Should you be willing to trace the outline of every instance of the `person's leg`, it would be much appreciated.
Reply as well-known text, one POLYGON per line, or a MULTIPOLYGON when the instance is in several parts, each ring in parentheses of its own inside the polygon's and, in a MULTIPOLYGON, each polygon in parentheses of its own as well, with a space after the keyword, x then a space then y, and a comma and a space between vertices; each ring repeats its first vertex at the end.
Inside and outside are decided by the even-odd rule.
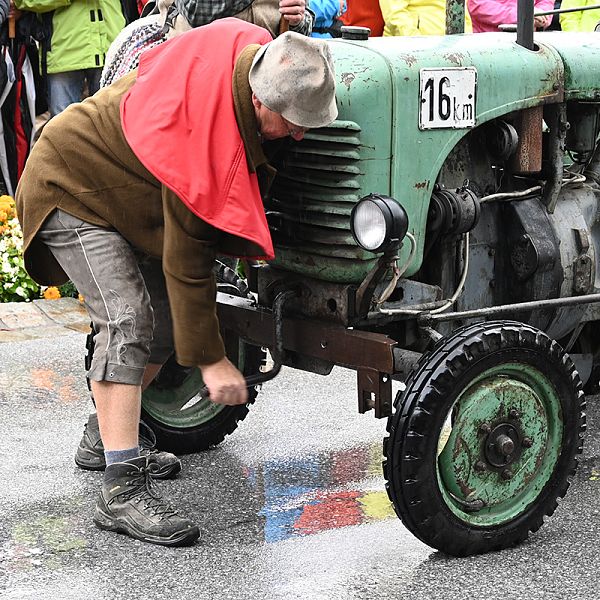
MULTIPOLYGON (((164 363, 173 352, 172 326, 165 282, 161 262, 136 252, 135 256, 153 307, 154 327, 150 358, 143 375, 141 387, 143 391, 154 379, 164 363)), ((103 442, 105 434, 100 432, 98 425, 98 416, 92 413, 88 418, 83 434, 75 455, 75 462, 81 468, 88 470, 103 470, 106 465, 103 442)), ((181 470, 181 462, 173 453, 157 450, 155 434, 147 424, 139 422, 139 440, 141 453, 149 457, 153 462, 152 477, 158 479, 169 479, 175 477, 181 470)), ((95 399, 98 393, 96 384, 92 381, 92 391, 95 399)))
POLYGON ((101 436, 105 453, 108 452, 138 448, 138 436, 141 400, 141 386, 134 385, 113 383, 105 381, 90 381, 96 405, 101 436))
POLYGON ((150 480, 151 466, 148 457, 139 455, 137 444, 140 407, 141 383, 148 358, 153 326, 153 313, 148 293, 130 245, 116 231, 95 227, 57 209, 45 222, 37 237, 48 246, 59 263, 84 297, 94 325, 96 349, 88 375, 97 394, 98 417, 100 429, 105 437, 107 465, 102 488, 96 506, 94 522, 100 528, 124 533, 142 541, 171 546, 193 543, 199 536, 199 529, 190 521, 180 517, 166 504, 150 480), (134 456, 124 457, 125 452, 134 456))
POLYGON ((85 76, 87 81, 88 87, 88 91, 90 96, 94 95, 100 88, 100 81, 102 72, 102 68, 91 68, 85 70, 85 76))
POLYGON ((95 328, 95 349, 89 374, 98 409, 98 418, 105 451, 124 450, 137 448, 137 432, 140 410, 141 386, 144 371, 149 355, 149 347, 153 329, 153 314, 148 293, 130 245, 115 231, 92 226, 58 209, 45 223, 38 236, 51 250, 77 288, 83 294, 95 328))
POLYGON ((48 105, 51 117, 55 116, 61 112, 72 103, 81 101, 84 72, 80 70, 57 73, 48 74, 48 105))

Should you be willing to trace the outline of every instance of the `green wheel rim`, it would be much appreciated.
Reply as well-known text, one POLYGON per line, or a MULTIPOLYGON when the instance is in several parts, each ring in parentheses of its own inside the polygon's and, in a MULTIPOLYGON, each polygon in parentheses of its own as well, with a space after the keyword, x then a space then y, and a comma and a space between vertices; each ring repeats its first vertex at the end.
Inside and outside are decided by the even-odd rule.
MULTIPOLYGON (((198 391, 204 384, 200 370, 195 368, 179 387, 167 389, 160 389, 151 385, 142 393, 142 405, 145 411, 153 418, 163 424, 178 429, 183 429, 201 426, 214 419, 226 409, 231 407, 214 403, 209 400, 197 398, 198 391)), ((238 343, 237 357, 234 363, 243 374, 245 360, 244 343, 238 343)), ((224 339, 227 348, 230 340, 224 339)), ((228 352, 228 357, 232 360, 232 354, 228 352)))
POLYGON ((439 436, 437 463, 437 479, 444 501, 452 512, 467 524, 482 527, 497 526, 515 519, 534 503, 554 472, 562 446, 563 428, 561 402, 555 388, 545 375, 533 366, 521 363, 505 363, 483 372, 459 395, 454 404, 450 424, 448 419, 439 436), (499 425, 518 431, 521 439, 527 438, 527 446, 520 447, 513 462, 505 468, 485 462, 485 469, 479 461, 485 457, 486 431, 499 425), (483 500, 484 506, 474 511, 465 508, 466 504, 483 500))

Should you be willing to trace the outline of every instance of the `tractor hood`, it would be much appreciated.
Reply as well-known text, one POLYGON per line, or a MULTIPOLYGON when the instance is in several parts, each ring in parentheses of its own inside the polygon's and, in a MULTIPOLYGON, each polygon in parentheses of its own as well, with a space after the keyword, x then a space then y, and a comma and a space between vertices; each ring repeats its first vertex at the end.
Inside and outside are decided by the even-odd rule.
MULTIPOLYGON (((350 235, 349 214, 358 200, 369 193, 387 194, 399 201, 408 213, 410 230, 417 240, 416 253, 405 275, 413 275, 421 266, 429 202, 440 169, 457 143, 474 128, 498 117, 528 108, 569 99, 598 99, 600 37, 596 34, 566 34, 562 32, 536 35, 536 50, 528 50, 516 44, 514 33, 489 33, 470 35, 371 38, 365 41, 333 40, 329 42, 335 59, 339 118, 329 127, 308 132, 304 141, 292 145, 279 172, 268 208, 276 249, 276 266, 328 281, 362 282, 377 257, 359 248, 350 235), (453 80, 451 94, 445 80, 453 80), (439 121, 453 113, 446 123, 439 121)), ((401 250, 401 264, 409 255, 407 243, 401 250)))

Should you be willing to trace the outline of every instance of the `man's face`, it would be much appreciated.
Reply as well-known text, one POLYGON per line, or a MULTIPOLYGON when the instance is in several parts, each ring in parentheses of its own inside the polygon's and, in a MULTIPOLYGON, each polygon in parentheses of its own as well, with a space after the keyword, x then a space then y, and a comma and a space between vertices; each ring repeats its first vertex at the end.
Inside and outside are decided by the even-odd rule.
POLYGON ((302 140, 308 128, 299 127, 288 121, 281 115, 269 109, 253 94, 252 98, 259 130, 263 138, 267 140, 273 140, 289 136, 298 141, 302 140))

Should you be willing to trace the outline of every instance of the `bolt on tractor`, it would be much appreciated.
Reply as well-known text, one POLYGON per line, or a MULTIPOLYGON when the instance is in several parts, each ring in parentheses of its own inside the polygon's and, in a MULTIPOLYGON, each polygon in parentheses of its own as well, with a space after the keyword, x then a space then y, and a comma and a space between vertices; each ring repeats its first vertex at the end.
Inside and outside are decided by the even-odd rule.
MULTIPOLYGON (((336 364, 357 372, 358 411, 387 419, 387 434, 383 442, 383 471, 390 500, 403 524, 424 543, 451 555, 468 555, 505 548, 523 541, 553 513, 574 475, 585 429, 585 396, 599 385, 600 362, 600 34, 533 31, 533 0, 519 0, 519 22, 515 31, 433 37, 370 38, 354 27, 329 44, 335 57, 339 118, 328 127, 309 131, 301 142, 291 142, 277 158, 278 175, 264 203, 277 253, 270 264, 246 265, 244 280, 222 263, 217 266, 219 316, 229 357, 249 379, 251 402, 257 396, 256 384, 274 377, 284 365, 327 376, 336 364), (273 367, 264 367, 265 349, 270 349, 273 367), (393 399, 392 381, 405 383, 393 399)), ((218 444, 247 414, 248 406, 218 406, 203 397, 200 371, 179 369, 173 359, 143 396, 143 413, 163 448, 190 453, 218 444)), ((453 0, 448 7, 448 26, 464 20, 464 5, 453 0)))

